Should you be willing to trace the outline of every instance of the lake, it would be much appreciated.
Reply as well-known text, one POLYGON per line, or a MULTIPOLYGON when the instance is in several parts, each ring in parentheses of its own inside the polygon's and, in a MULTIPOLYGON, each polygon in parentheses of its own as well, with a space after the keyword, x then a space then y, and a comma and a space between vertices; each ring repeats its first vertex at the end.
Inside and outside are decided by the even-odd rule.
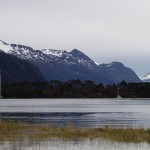
POLYGON ((150 99, 119 99, 121 100, 115 99, 0 99, 0 118, 8 120, 22 121, 26 121, 29 123, 38 124, 43 123, 55 125, 60 126, 65 126, 70 124, 76 127, 94 127, 94 128, 107 125, 115 127, 125 127, 129 126, 136 127, 150 128, 150 99))
MULTIPOLYGON (((141 127, 146 128, 150 128, 150 99, 119 99, 121 100, 115 99, 0 99, 0 118, 7 120, 21 121, 25 121, 31 124, 48 124, 58 126, 66 126, 71 124, 76 127, 88 128, 90 127, 95 128, 108 125, 108 126, 119 127, 123 128, 131 126, 137 128, 141 127)), ((6 140, 0 143, 0 149, 19 150, 80 150, 100 150, 121 150, 119 149, 126 150, 150 150, 150 144, 146 143, 147 142, 137 144, 133 143, 121 143, 95 139, 94 140, 86 139, 82 140, 76 139, 72 141, 65 141, 55 138, 57 139, 34 140, 21 138, 18 140, 6 140)))

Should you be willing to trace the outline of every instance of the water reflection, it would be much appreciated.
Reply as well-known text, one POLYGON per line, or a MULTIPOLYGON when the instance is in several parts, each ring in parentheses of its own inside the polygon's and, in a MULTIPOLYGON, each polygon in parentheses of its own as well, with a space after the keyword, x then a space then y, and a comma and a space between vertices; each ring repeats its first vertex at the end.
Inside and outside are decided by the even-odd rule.
POLYGON ((108 141, 100 140, 90 140, 88 139, 83 141, 79 140, 69 141, 63 141, 58 139, 40 140, 33 141, 28 139, 20 139, 16 141, 14 140, 10 141, 6 141, 2 143, 0 143, 0 149, 11 150, 92 150, 90 149, 95 150, 148 150, 150 149, 150 145, 146 143, 135 144, 133 143, 121 143, 108 141))
POLYGON ((0 112, 1 116, 0 117, 7 120, 24 121, 37 124, 42 123, 46 123, 59 126, 65 126, 69 124, 78 127, 97 127, 107 125, 118 127, 124 127, 128 126, 139 127, 150 128, 150 100, 139 99, 137 100, 126 100, 104 99, 24 99, 11 99, 3 100, 3 98, 0 102, 0 112))
POLYGON ((150 114, 144 114, 137 112, 136 113, 130 112, 54 112, 50 113, 52 112, 31 113, 25 112, 26 113, 18 112, 6 112, 1 113, 1 118, 5 120, 9 120, 23 122, 27 122, 33 124, 44 124, 42 123, 60 126, 68 126, 66 125, 71 124, 75 127, 98 127, 108 125, 114 127, 125 127, 129 126, 136 127, 140 127, 149 128, 150 126, 150 114))

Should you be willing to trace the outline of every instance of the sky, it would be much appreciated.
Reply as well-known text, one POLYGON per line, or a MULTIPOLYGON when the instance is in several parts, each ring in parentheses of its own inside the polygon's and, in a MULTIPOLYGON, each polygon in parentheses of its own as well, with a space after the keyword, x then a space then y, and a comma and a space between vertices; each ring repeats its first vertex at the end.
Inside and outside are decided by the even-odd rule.
POLYGON ((126 66, 131 68, 141 77, 150 72, 149 63, 150 65, 150 0, 0 0, 0 39, 8 43, 13 43, 25 45, 33 47, 35 49, 41 49, 45 48, 71 51, 74 48, 78 49, 87 55, 95 61, 102 63, 109 63, 113 61, 117 61, 121 62, 126 66))

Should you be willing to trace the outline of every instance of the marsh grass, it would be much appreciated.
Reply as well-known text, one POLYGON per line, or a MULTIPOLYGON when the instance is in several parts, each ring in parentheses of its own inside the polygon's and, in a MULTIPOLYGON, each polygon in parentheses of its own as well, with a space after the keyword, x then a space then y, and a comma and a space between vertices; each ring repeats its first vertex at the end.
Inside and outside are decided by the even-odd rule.
POLYGON ((127 142, 125 143, 131 142, 135 143, 146 142, 150 143, 150 129, 142 129, 125 128, 126 129, 118 128, 108 128, 110 127, 96 128, 86 129, 76 128, 70 125, 64 128, 65 127, 56 127, 48 125, 28 125, 30 124, 20 122, 0 121, 0 142, 7 140, 11 141, 12 140, 17 140, 23 138, 27 138, 33 140, 41 140, 53 138, 58 138, 64 140, 77 140, 75 139, 81 140, 88 139, 92 140, 97 139, 101 139, 119 142, 127 142))

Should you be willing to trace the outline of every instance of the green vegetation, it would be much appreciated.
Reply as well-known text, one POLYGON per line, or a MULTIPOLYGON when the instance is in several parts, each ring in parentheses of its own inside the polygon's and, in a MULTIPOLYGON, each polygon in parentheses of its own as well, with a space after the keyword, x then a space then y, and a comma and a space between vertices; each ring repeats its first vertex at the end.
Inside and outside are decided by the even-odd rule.
POLYGON ((138 129, 128 128, 124 129, 116 128, 108 128, 110 127, 99 128, 87 129, 75 128, 71 126, 65 127, 66 128, 60 127, 54 127, 47 125, 30 125, 26 123, 17 123, 13 122, 1 121, 0 124, 0 140, 1 142, 7 140, 17 140, 21 138, 28 138, 32 140, 41 140, 53 138, 58 138, 64 140, 74 140, 78 139, 81 140, 88 139, 92 140, 97 139, 101 139, 113 141, 122 142, 131 142, 135 143, 146 142, 150 143, 150 129, 144 130, 146 129, 138 129))
POLYGON ((79 80, 70 80, 65 82, 55 81, 57 80, 52 80, 48 82, 37 82, 31 83, 31 82, 11 83, 3 83, 2 86, 2 94, 4 98, 116 98, 117 94, 117 86, 119 86, 119 94, 124 98, 150 98, 150 83, 128 83, 128 84, 124 81, 123 81, 117 85, 110 85, 104 86, 101 84, 97 84, 92 81, 87 80, 87 81, 82 82, 79 80))

